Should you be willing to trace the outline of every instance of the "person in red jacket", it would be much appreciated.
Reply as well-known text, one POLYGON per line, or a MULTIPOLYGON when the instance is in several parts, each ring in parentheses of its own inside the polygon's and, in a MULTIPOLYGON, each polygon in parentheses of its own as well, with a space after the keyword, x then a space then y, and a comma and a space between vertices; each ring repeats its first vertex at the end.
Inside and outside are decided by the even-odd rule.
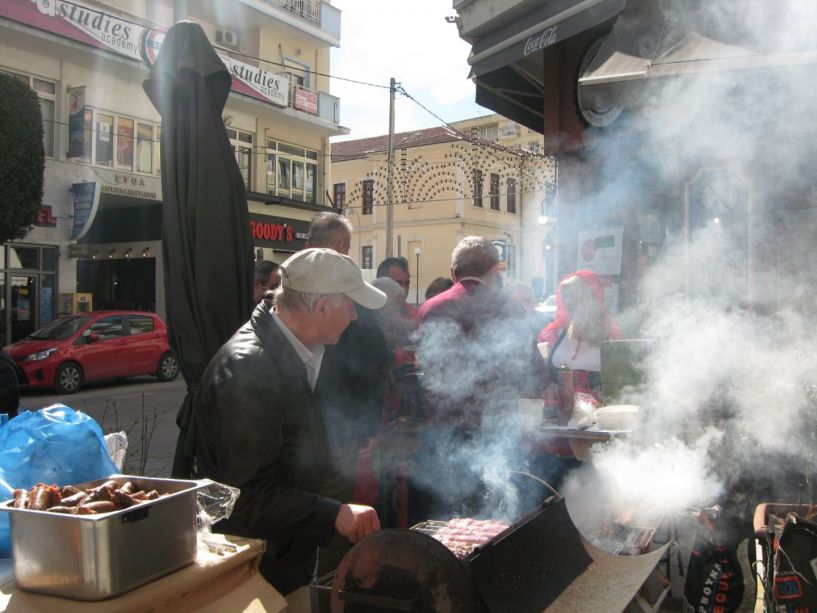
POLYGON ((563 389, 559 386, 559 369, 568 369, 572 372, 575 391, 588 394, 601 403, 601 341, 622 339, 622 335, 617 325, 611 320, 604 301, 605 280, 590 270, 580 270, 564 276, 557 291, 557 306, 555 319, 540 332, 537 341, 547 343, 550 378, 545 397, 546 405, 564 408, 563 389))

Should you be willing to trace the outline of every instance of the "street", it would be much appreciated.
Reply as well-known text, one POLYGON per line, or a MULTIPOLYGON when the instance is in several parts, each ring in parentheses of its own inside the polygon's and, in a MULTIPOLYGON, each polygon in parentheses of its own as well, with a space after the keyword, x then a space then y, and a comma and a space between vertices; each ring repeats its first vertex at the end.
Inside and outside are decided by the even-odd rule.
POLYGON ((88 385, 75 395, 54 395, 52 391, 25 392, 21 400, 21 409, 35 410, 60 402, 76 410, 89 414, 99 423, 104 433, 123 431, 128 435, 128 449, 123 473, 169 478, 178 430, 175 424, 175 418, 184 396, 186 386, 181 376, 171 382, 162 383, 151 377, 140 377, 88 385))

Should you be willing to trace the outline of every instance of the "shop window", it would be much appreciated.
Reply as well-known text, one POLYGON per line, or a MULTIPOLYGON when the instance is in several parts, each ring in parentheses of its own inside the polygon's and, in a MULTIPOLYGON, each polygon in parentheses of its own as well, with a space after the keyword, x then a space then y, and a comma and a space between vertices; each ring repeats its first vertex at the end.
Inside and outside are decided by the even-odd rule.
POLYGON ((478 207, 482 207, 483 205, 482 201, 483 195, 483 175, 482 171, 474 168, 472 178, 473 206, 478 207))
POLYGON ((46 157, 54 157, 54 149, 56 122, 55 110, 56 106, 56 97, 57 87, 55 82, 42 79, 15 72, 0 70, 2 72, 14 77, 27 84, 34 90, 38 97, 41 109, 43 129, 43 144, 46 157))
POLYGON ((333 200, 335 208, 339 211, 343 211, 345 207, 346 201, 346 183, 335 183, 333 187, 333 200))
POLYGON ((10 268, 21 269, 35 270, 39 268, 38 248, 34 247, 28 247, 16 246, 10 245, 10 268))
POLYGON ((314 204, 317 198, 318 152, 297 146, 272 140, 267 140, 267 168, 266 189, 267 193, 314 204))
POLYGON ((146 333, 154 331, 154 322, 153 317, 132 315, 128 316, 129 324, 129 331, 130 335, 134 335, 146 333))
POLYGON ((500 196, 499 192, 500 178, 499 174, 495 173, 490 173, 490 208, 493 210, 500 211, 500 196))
POLYGON ((373 246, 361 246, 361 269, 373 269, 373 246))
POLYGON ((372 214, 373 210, 374 190, 374 180, 370 179, 362 181, 362 214, 372 214))
POLYGON ((506 192, 507 196, 506 207, 508 213, 516 213, 516 190, 517 182, 515 178, 508 178, 507 181, 507 185, 506 192))

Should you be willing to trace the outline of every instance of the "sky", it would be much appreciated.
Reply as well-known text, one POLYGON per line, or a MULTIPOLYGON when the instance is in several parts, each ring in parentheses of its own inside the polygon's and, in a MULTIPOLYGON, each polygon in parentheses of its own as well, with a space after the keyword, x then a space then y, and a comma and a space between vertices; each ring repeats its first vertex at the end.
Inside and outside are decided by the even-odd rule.
MULTIPOLYGON (((467 63, 470 45, 459 38, 456 24, 445 22, 445 16, 456 16, 451 0, 333 0, 332 4, 341 11, 341 47, 332 49, 331 75, 388 86, 390 77, 394 77, 410 95, 447 122, 485 115, 492 112, 474 103, 475 86, 468 78, 469 67, 467 63)), ((331 93, 340 98, 340 124, 351 130, 348 136, 334 137, 333 141, 353 139, 387 134, 389 123, 389 91, 332 78, 331 93)), ((395 102, 395 133, 443 125, 440 121, 413 102, 398 93, 395 102)))

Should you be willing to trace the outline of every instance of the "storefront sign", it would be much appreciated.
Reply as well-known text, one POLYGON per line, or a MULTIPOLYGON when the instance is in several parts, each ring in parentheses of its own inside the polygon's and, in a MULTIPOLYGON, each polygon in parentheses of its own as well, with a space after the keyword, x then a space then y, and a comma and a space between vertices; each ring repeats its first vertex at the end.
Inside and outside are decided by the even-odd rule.
POLYGON ((80 240, 89 230, 98 212, 100 191, 98 182, 74 183, 71 188, 74 214, 71 236, 71 240, 80 240))
POLYGON ((68 141, 68 148, 67 157, 82 157, 86 154, 84 144, 84 126, 85 104, 85 86, 73 88, 68 89, 69 102, 68 141))
MULTIPOLYGON (((166 32, 165 28, 150 28, 99 10, 78 0, 1 0, 0 5, 0 16, 76 41, 152 65, 157 57, 166 32)), ((221 52, 216 51, 233 77, 232 90, 281 106, 288 106, 289 94, 289 84, 286 77, 272 73, 262 68, 236 60, 221 52)))
POLYGON ((57 223, 56 219, 53 215, 52 206, 48 205, 42 205, 40 208, 34 225, 39 226, 55 227, 57 223))
POLYGON ((147 183, 144 177, 127 173, 118 173, 114 175, 113 184, 104 182, 101 186, 101 192, 131 197, 153 200, 158 200, 158 194, 154 191, 150 191, 147 189, 147 183))
POLYGON ((288 91, 289 87, 288 80, 280 75, 274 74, 259 67, 244 63, 219 52, 217 52, 222 61, 228 69, 233 78, 233 89, 242 93, 246 93, 255 97, 259 97, 279 106, 288 106, 288 91))
POLYGON ((318 97, 316 93, 300 87, 294 87, 294 107, 299 110, 312 114, 318 115, 318 97))
POLYGON ((302 249, 308 236, 309 223, 304 221, 261 215, 250 213, 249 218, 254 245, 294 251, 302 249))
POLYGON ((25 24, 99 48, 108 50, 135 60, 142 60, 142 40, 149 28, 99 10, 80 1, 52 0, 6 0, 0 4, 0 15, 25 24))
POLYGON ((91 255, 91 245, 85 244, 68 244, 68 258, 77 258, 89 256, 91 255))
POLYGON ((621 228, 591 230, 580 232, 578 236, 578 249, 577 268, 590 270, 600 275, 620 275, 622 260, 622 240, 623 232, 621 228))

